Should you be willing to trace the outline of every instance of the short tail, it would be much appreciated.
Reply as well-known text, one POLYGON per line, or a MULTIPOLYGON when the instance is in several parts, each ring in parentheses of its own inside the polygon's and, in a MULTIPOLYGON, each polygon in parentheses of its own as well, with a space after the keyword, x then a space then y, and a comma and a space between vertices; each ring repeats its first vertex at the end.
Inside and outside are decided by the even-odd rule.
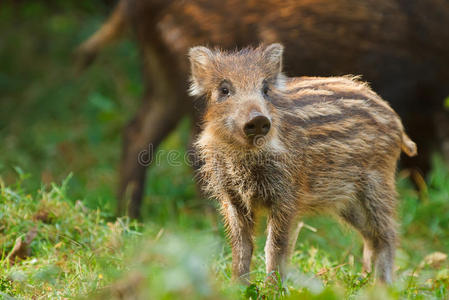
POLYGON ((87 40, 80 45, 75 52, 76 58, 80 69, 83 69, 89 66, 95 59, 98 53, 107 45, 118 39, 126 29, 126 5, 125 0, 120 0, 110 16, 102 26, 87 40))
POLYGON ((412 157, 417 155, 417 147, 415 143, 409 138, 405 132, 403 132, 402 135, 402 144, 401 148, 402 150, 407 156, 412 157))

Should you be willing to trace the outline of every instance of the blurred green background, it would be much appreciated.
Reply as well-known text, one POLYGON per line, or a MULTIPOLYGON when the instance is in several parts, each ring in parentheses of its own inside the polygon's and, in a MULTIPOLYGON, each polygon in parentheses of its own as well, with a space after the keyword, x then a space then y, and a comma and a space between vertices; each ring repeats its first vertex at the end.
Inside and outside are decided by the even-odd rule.
MULTIPOLYGON (((61 183, 69 174, 73 174, 67 185, 67 199, 73 203, 80 199, 85 206, 97 211, 105 220, 113 220, 121 145, 122 129, 138 108, 143 85, 140 70, 139 54, 134 42, 129 38, 105 49, 92 66, 82 73, 77 72, 74 55, 77 46, 99 28, 112 9, 111 3, 96 1, 0 1, 0 176, 7 186, 15 184, 21 178, 21 188, 39 196, 38 190, 46 190, 52 182, 61 183)), ((412 269, 418 265, 425 255, 435 251, 449 252, 449 171, 437 153, 433 162, 433 170, 426 179, 426 185, 418 192, 410 182, 407 170, 399 174, 401 240, 398 252, 398 265, 405 270, 412 269)), ((224 241, 223 227, 217 214, 206 208, 212 204, 197 197, 191 169, 187 166, 173 167, 164 160, 150 169, 142 210, 143 222, 183 230, 208 230, 224 241)), ((360 269, 361 242, 356 234, 326 217, 305 218, 307 224, 318 229, 316 233, 304 228, 298 242, 303 250, 315 247, 323 248, 332 261, 345 262, 352 255, 357 255, 356 263, 360 269)), ((185 119, 163 144, 160 149, 184 151, 189 138, 190 120, 185 119)), ((263 235, 257 241, 259 250, 263 248, 263 235)), ((446 295, 448 282, 442 295, 446 295)))
MULTIPOLYGON (((125 40, 113 47, 106 49, 92 67, 82 73, 77 72, 74 51, 79 44, 97 29, 105 19, 113 6, 97 1, 55 1, 50 3, 30 1, 22 3, 0 5, 0 27, 2 33, 0 43, 0 140, 0 171, 6 183, 14 182, 20 172, 28 173, 31 178, 24 183, 36 189, 42 183, 59 182, 70 173, 74 175, 69 184, 71 197, 84 199, 91 208, 100 207, 105 214, 112 214, 115 210, 115 194, 121 146, 122 129, 138 108, 143 85, 140 72, 139 57, 135 44, 130 40, 125 40)), ((164 221, 176 216, 184 204, 197 205, 189 200, 195 198, 195 188, 192 183, 191 169, 187 168, 170 168, 162 161, 161 165, 152 168, 148 177, 147 195, 143 212, 143 217, 158 216, 164 221)), ((166 140, 162 148, 183 150, 188 138, 189 120, 184 120, 179 129, 166 140)))

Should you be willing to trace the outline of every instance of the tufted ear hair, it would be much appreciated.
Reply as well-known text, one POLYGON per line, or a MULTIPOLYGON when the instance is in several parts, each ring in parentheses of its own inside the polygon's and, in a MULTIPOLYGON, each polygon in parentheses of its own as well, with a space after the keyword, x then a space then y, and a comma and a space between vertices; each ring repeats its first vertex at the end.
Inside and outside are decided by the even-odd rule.
POLYGON ((267 46, 263 51, 263 56, 265 60, 268 71, 268 72, 274 76, 276 76, 282 72, 282 60, 284 47, 280 44, 279 43, 275 43, 267 46))
POLYGON ((192 96, 201 96, 205 91, 204 86, 207 75, 210 71, 211 64, 214 56, 211 50, 205 47, 201 46, 197 46, 189 49, 189 57, 191 69, 191 84, 189 90, 189 94, 192 96))

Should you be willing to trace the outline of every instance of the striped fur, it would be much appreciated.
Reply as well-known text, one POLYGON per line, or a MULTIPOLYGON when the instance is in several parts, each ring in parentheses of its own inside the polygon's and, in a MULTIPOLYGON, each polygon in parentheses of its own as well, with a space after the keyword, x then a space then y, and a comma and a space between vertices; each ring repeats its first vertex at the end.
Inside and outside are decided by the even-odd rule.
POLYGON ((396 204, 395 177, 396 165, 402 149, 409 155, 416 155, 416 146, 406 135, 399 117, 386 102, 355 76, 321 78, 310 77, 288 78, 281 74, 281 55, 277 61, 267 49, 272 48, 283 49, 280 45, 262 47, 231 53, 210 50, 203 47, 191 49, 193 92, 206 97, 208 104, 204 118, 204 129, 196 144, 204 164, 199 173, 207 192, 220 201, 233 251, 233 271, 235 276, 247 280, 252 250, 252 239, 255 217, 260 207, 268 210, 268 234, 266 247, 267 273, 282 272, 289 251, 288 245, 294 220, 299 216, 310 213, 328 213, 336 216, 350 224, 361 233, 365 242, 364 259, 364 269, 370 273, 372 256, 381 281, 391 282, 396 232, 396 224, 394 218, 396 204), (241 130, 251 110, 259 111, 271 120, 271 129, 267 135, 258 139, 248 140, 241 130), (229 96, 222 98, 218 95, 219 88, 224 80, 231 91, 229 96))

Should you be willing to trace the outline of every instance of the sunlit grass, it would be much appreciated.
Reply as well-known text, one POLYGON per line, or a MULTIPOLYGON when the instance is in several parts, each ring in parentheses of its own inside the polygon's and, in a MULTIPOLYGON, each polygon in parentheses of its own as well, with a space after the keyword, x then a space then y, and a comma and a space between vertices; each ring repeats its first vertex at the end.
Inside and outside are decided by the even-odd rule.
MULTIPOLYGON (((303 228, 289 267, 286 280, 280 285, 266 284, 263 248, 264 236, 262 231, 257 240, 251 275, 252 283, 248 288, 231 281, 231 260, 230 251, 223 234, 221 222, 214 227, 215 218, 202 214, 199 210, 189 215, 191 219, 202 218, 201 226, 187 226, 184 222, 161 225, 156 222, 134 223, 125 218, 108 223, 99 211, 86 208, 81 201, 74 201, 66 195, 69 178, 60 185, 42 186, 39 191, 27 191, 23 187, 24 173, 14 185, 7 186, 2 181, 0 193, 0 289, 1 295, 22 298, 45 298, 83 296, 107 299, 124 297, 130 299, 175 299, 183 298, 196 299, 230 299, 241 298, 264 299, 285 299, 299 297, 310 299, 370 298, 377 299, 380 294, 391 299, 406 298, 445 299, 448 295, 449 278, 448 249, 448 232, 444 230, 449 218, 449 170, 435 165, 434 170, 429 176, 427 202, 420 202, 418 195, 407 179, 400 179, 398 184, 401 197, 400 217, 402 221, 400 244, 397 251, 395 284, 391 287, 374 286, 373 276, 364 277, 361 272, 360 241, 357 234, 326 217, 305 219, 309 226, 315 228, 316 232, 303 228), (31 253, 22 259, 11 260, 10 255, 18 238, 23 239, 32 228, 36 228, 37 234, 30 246, 31 253)), ((441 164, 440 159, 436 158, 434 164, 441 164)))

